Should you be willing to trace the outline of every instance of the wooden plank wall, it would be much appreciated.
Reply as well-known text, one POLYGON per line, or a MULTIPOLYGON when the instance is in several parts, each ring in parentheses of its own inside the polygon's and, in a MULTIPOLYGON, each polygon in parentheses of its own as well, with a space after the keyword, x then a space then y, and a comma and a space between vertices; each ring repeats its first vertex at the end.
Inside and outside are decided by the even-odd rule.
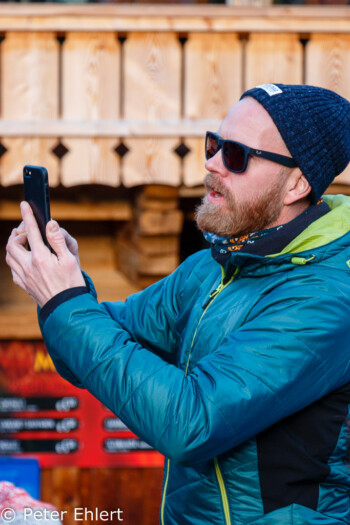
MULTIPOLYGON (((60 510, 67 511, 64 516, 64 525, 74 525, 78 522, 74 518, 74 508, 106 511, 113 517, 106 523, 120 523, 117 514, 110 514, 114 510, 121 509, 120 517, 126 525, 154 525, 158 522, 159 510, 161 501, 162 469, 156 468, 115 468, 81 469, 74 467, 57 467, 53 469, 44 469, 42 473, 42 500, 50 502, 60 510)), ((87 518, 79 522, 89 525, 102 524, 103 521, 91 519, 91 513, 86 513, 87 518)))
MULTIPOLYGON (((1 115, 2 119, 14 122, 57 119, 59 115, 59 45, 55 33, 25 32, 7 33, 1 47, 1 115)), ((32 164, 46 165, 50 173, 50 180, 53 185, 58 184, 58 159, 50 152, 55 143, 55 138, 46 136, 39 137, 34 135, 27 137, 23 137, 19 134, 14 137, 7 137, 6 132, 2 134, 1 142, 7 150, 6 154, 1 158, 0 181, 5 186, 18 183, 21 171, 21 166, 28 163, 29 158, 32 164)))
MULTIPOLYGON (((120 88, 120 44, 115 35, 109 32, 103 33, 95 33, 74 32, 66 34, 61 50, 62 70, 61 84, 62 96, 62 120, 67 121, 93 122, 120 118, 119 92, 120 88)), ((116 140, 109 137, 101 137, 97 134, 92 137, 66 137, 61 140, 70 152, 62 158, 61 183, 65 186, 94 183, 116 186, 120 185, 120 165, 119 158, 113 150, 116 140)))
MULTIPOLYGON (((0 184, 7 186, 21 182, 21 167, 26 162, 45 164, 49 167, 51 185, 103 184, 116 187, 122 184, 128 187, 145 184, 160 184, 194 186, 201 184, 203 176, 203 134, 206 129, 216 129, 230 105, 236 101, 244 89, 266 82, 307 83, 328 87, 350 99, 350 8, 335 6, 242 8, 225 6, 125 6, 31 6, 19 5, 14 8, 0 5, 0 31, 3 35, 0 51, 1 73, 1 97, 0 130, 1 143, 7 150, 0 158, 0 184), (183 143, 190 150, 183 159, 173 150, 183 143), (53 151, 58 144, 68 152, 60 159, 53 151), (122 158, 114 149, 121 144, 129 152, 122 158)), ((342 185, 350 184, 350 171, 337 179, 342 185)))
MULTIPOLYGON (((127 36, 124 46, 124 95, 123 99, 124 115, 125 120, 142 119, 146 126, 154 120, 179 119, 181 115, 181 46, 176 34, 172 32, 166 33, 132 33, 127 36)), ((156 183, 168 184, 177 186, 181 183, 180 172, 180 159, 173 151, 177 145, 178 139, 174 137, 167 138, 151 136, 147 138, 139 137, 135 138, 131 137, 125 142, 131 152, 125 157, 123 179, 124 184, 128 186, 156 183)))

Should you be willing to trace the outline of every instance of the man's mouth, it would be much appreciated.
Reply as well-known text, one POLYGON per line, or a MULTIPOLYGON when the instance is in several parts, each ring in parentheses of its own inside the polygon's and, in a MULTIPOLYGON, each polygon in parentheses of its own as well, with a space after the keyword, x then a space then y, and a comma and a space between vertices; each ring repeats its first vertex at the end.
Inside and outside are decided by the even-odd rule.
POLYGON ((204 180, 204 184, 206 188, 207 192, 206 198, 209 202, 213 202, 217 203, 220 201, 226 200, 226 189, 219 179, 212 174, 208 174, 204 180))
POLYGON ((211 188, 210 187, 208 196, 209 196, 214 199, 224 197, 224 195, 220 192, 217 190, 213 188, 211 188))

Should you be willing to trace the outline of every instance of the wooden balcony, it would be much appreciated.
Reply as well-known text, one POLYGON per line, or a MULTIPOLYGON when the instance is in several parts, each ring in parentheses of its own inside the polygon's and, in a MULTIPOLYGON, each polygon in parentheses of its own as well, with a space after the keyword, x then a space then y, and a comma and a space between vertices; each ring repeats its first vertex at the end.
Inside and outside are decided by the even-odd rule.
MULTIPOLYGON (((308 83, 330 88, 350 99, 350 6, 278 6, 245 8, 209 5, 0 5, 1 58, 0 185, 7 186, 20 183, 23 164, 30 163, 48 166, 51 185, 101 184, 115 187, 154 184, 191 187, 200 185, 203 177, 202 137, 206 129, 215 129, 231 104, 235 102, 245 88, 267 82, 308 83)), ((349 171, 338 178, 337 184, 350 184, 349 171)))

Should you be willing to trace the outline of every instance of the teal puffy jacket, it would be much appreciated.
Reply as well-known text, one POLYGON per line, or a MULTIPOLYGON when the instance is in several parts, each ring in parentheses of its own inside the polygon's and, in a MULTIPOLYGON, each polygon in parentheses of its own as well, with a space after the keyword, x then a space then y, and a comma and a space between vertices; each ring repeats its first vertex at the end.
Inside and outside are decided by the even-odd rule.
POLYGON ((346 456, 350 390, 350 229, 350 199, 344 196, 326 197, 332 210, 316 221, 279 254, 265 257, 234 252, 223 273, 207 249, 191 256, 171 275, 145 290, 129 297, 125 303, 98 303, 92 291, 71 299, 58 306, 42 326, 44 340, 59 372, 70 381, 89 390, 123 420, 130 429, 166 457, 160 520, 162 525, 205 525, 253 524, 257 525, 350 524, 350 471, 346 456))

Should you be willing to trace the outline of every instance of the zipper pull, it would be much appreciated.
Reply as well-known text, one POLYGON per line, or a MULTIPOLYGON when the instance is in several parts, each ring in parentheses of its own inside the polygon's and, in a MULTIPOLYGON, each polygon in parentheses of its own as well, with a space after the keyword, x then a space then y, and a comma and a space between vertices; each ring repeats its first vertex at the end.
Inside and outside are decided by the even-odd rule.
POLYGON ((209 299, 202 305, 202 309, 205 310, 209 305, 222 290, 223 289, 231 282, 232 282, 237 275, 239 270, 239 267, 232 267, 232 271, 230 271, 229 275, 224 275, 224 272, 223 275, 222 280, 217 289, 216 289, 209 295, 209 299))
POLYGON ((216 296, 220 292, 222 285, 221 283, 218 288, 213 291, 209 296, 208 300, 202 305, 202 309, 205 310, 211 302, 216 296))

